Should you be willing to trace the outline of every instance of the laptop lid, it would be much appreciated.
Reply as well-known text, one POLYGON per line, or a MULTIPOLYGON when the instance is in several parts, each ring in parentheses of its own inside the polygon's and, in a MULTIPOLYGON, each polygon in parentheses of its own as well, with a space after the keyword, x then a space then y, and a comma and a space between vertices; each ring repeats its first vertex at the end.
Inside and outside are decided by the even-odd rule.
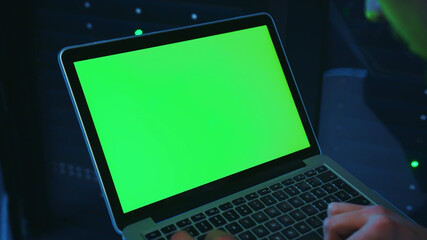
POLYGON ((59 55, 60 64, 111 215, 117 229, 121 230, 130 223, 150 217, 156 221, 160 221, 299 167, 303 165, 302 159, 319 153, 319 148, 308 119, 285 54, 271 17, 265 13, 150 34, 66 48, 59 55))

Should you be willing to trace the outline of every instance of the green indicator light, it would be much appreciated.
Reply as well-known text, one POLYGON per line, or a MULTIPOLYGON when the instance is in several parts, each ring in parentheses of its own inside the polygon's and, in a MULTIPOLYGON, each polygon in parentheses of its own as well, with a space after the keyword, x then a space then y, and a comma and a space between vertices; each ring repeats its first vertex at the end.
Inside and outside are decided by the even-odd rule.
POLYGON ((144 32, 140 29, 136 29, 138 30, 135 30, 134 34, 137 35, 142 35, 143 33, 144 32))
POLYGON ((411 167, 414 168, 418 167, 419 166, 419 162, 415 160, 414 159, 411 163, 411 167))

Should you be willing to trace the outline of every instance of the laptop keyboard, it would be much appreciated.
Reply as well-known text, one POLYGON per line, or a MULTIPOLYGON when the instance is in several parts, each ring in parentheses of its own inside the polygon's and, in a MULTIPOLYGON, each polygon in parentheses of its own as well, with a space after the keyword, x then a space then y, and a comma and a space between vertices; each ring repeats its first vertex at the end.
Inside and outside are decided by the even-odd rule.
POLYGON ((245 240, 265 239, 272 240, 292 239, 307 240, 323 239, 323 221, 327 216, 327 208, 330 202, 349 202, 368 206, 370 202, 326 167, 321 166, 291 178, 286 179, 259 190, 220 205, 152 232, 145 235, 146 239, 153 240, 169 239, 177 230, 185 230, 197 240, 203 240, 208 232, 213 229, 219 229, 230 233, 238 239, 245 240))

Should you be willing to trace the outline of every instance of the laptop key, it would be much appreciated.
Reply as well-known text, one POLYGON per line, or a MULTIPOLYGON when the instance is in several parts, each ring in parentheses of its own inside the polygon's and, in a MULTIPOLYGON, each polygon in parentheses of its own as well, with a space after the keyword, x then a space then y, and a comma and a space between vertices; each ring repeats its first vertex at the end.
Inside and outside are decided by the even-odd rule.
POLYGON ((205 220, 196 224, 195 225, 198 230, 202 233, 204 233, 213 229, 212 225, 207 221, 205 220))
POLYGON ((235 209, 241 216, 245 216, 252 213, 253 211, 246 205, 242 205, 235 208, 235 209))
POLYGON ((311 217, 307 219, 306 218, 306 223, 309 224, 312 228, 316 228, 322 226, 323 224, 321 220, 315 216, 313 216, 311 217))
POLYGON ((304 175, 308 177, 318 174, 317 173, 315 170, 310 170, 304 173, 304 175))
POLYGON ((347 202, 361 205, 368 205, 370 204, 369 199, 368 201, 365 197, 361 196, 358 196, 360 197, 356 197, 356 198, 349 201, 347 202))
POLYGON ((246 199, 250 201, 251 200, 256 199, 259 195, 257 193, 253 192, 254 193, 251 193, 245 196, 246 199))
POLYGON ((257 240, 257 239, 250 231, 246 231, 246 232, 239 234, 238 237, 242 240, 257 240))
POLYGON ((161 236, 161 235, 160 231, 156 230, 156 231, 151 232, 145 235, 145 237, 149 240, 155 239, 161 236))
POLYGON ((300 195, 298 196, 305 201, 307 203, 311 202, 315 200, 316 200, 316 196, 315 198, 314 195, 309 192, 305 192, 307 193, 303 193, 300 195))
POLYGON ((243 229, 237 222, 233 222, 233 223, 226 225, 225 228, 229 233, 233 234, 233 235, 238 233, 242 231, 243 231, 243 229))
POLYGON ((305 218, 307 216, 304 213, 299 210, 295 210, 289 213, 296 221, 299 221, 305 218))
POLYGON ((308 190, 312 188, 310 185, 305 182, 300 182, 295 185, 295 186, 303 192, 308 190))
POLYGON ((272 206, 267 208, 263 211, 271 218, 273 218, 279 216, 281 214, 279 210, 276 207, 272 206))
POLYGON ((308 205, 301 208, 301 210, 306 214, 309 216, 313 215, 314 214, 318 213, 318 210, 314 207, 312 205, 308 205))
POLYGON ((288 226, 294 223, 295 221, 287 214, 282 216, 281 216, 276 219, 283 225, 286 226, 288 226))
POLYGON ((354 197, 359 195, 359 192, 357 191, 342 180, 340 179, 338 179, 332 182, 332 183, 339 188, 344 190, 348 193, 352 195, 354 197))
POLYGON ((292 178, 296 181, 297 182, 304 180, 306 177, 304 174, 299 174, 301 175, 298 175, 292 178))
POLYGON ((300 190, 298 189, 294 186, 290 186, 285 188, 284 187, 284 191, 291 196, 294 196, 300 193, 300 190))
POLYGON ((305 222, 301 222, 294 225, 294 226, 296 230, 302 234, 309 232, 311 229, 305 222))
POLYGON ((325 198, 322 199, 328 204, 332 202, 339 202, 339 199, 332 195, 328 195, 330 196, 326 196, 325 198))
POLYGON ((198 235, 199 235, 199 233, 196 229, 196 228, 192 226, 188 226, 188 227, 182 229, 185 230, 190 236, 195 237, 198 235))
POLYGON ((286 240, 286 239, 282 234, 278 233, 273 233, 275 234, 270 235, 268 239, 271 240, 286 240))
POLYGON ((212 216, 218 213, 219 213, 219 212, 218 208, 213 208, 211 209, 210 209, 206 211, 205 212, 206 215, 208 216, 212 216))
POLYGON ((305 182, 307 182, 309 184, 313 187, 315 187, 321 185, 322 183, 317 177, 313 177, 309 179, 305 182))
POLYGON ((324 211, 317 215, 318 218, 322 220, 323 220, 327 218, 327 213, 328 212, 324 211))
POLYGON ((227 221, 220 215, 216 215, 216 216, 209 218, 209 220, 216 228, 223 225, 227 223, 227 221))
POLYGON ((275 191, 280 189, 283 188, 283 185, 279 183, 277 183, 272 185, 271 184, 270 189, 273 191, 275 191))
POLYGON ((243 228, 248 229, 256 225, 256 224, 250 217, 246 217, 244 218, 243 218, 238 221, 241 225, 243 228))
POLYGON ((289 227, 285 229, 281 232, 281 233, 289 239, 294 239, 299 236, 299 234, 293 227, 289 227))
POLYGON ((324 183, 328 182, 337 178, 336 174, 335 174, 332 172, 328 170, 328 171, 322 173, 318 175, 317 174, 317 178, 318 178, 324 183))
POLYGON ((314 195, 319 198, 323 197, 327 195, 327 192, 325 191, 321 188, 317 188, 311 191, 310 192, 314 195))
POLYGON ((296 208, 297 208, 305 204, 303 200, 301 198, 297 197, 294 197, 288 200, 288 202, 293 206, 296 208))
POLYGON ((347 193, 344 191, 342 190, 336 193, 335 194, 335 195, 339 200, 344 201, 345 201, 351 198, 351 196, 347 193))
POLYGON ((260 198, 260 199, 265 205, 270 206, 276 203, 277 203, 277 199, 276 201, 272 196, 268 195, 266 196, 260 198))
POLYGON ((346 185, 348 185, 341 179, 336 179, 338 180, 334 180, 332 183, 337 187, 341 189, 346 185))
POLYGON ((288 195, 284 192, 282 190, 278 190, 278 191, 272 193, 272 196, 278 200, 278 201, 282 201, 288 198, 288 195))
POLYGON ((323 189, 330 194, 336 192, 338 189, 330 183, 328 183, 324 185, 323 184, 322 189, 323 189))
POLYGON ((318 173, 320 173, 325 171, 328 169, 324 166, 322 166, 315 169, 318 173))
POLYGON ((180 221, 175 224, 180 228, 182 228, 186 226, 191 224, 191 221, 188 219, 184 219, 180 221))
POLYGON ((239 216, 234 210, 230 210, 226 212, 221 215, 229 221, 233 221, 239 218, 239 216))
POLYGON ((265 214, 262 212, 258 212, 251 215, 251 216, 256 222, 261 223, 267 221, 269 219, 266 214, 265 214))
POLYGON ((264 188, 260 190, 259 189, 258 194, 260 194, 261 196, 264 195, 265 195, 271 192, 272 191, 268 188, 264 188))
POLYGON ((321 210, 326 210, 328 206, 328 205, 325 201, 321 200, 317 200, 319 201, 316 201, 312 203, 318 210, 323 211, 321 210))
POLYGON ((223 211, 227 210, 233 207, 233 205, 229 202, 219 205, 219 209, 221 209, 223 211))
POLYGON ((295 182, 294 180, 290 178, 291 179, 287 179, 281 182, 285 187, 291 185, 295 182))
POLYGON ((260 238, 268 235, 269 233, 269 232, 265 227, 261 225, 262 226, 258 226, 252 229, 252 231, 256 236, 260 238))
POLYGON ((206 218, 206 216, 202 213, 198 213, 200 214, 197 214, 191 217, 191 219, 195 222, 197 222, 201 220, 206 218))
POLYGON ((265 208, 265 205, 257 199, 258 200, 254 200, 248 203, 249 207, 250 207, 255 211, 257 211, 261 209, 265 208))
POLYGON ((246 201, 243 197, 239 197, 241 198, 238 198, 232 201, 232 203, 236 206, 240 205, 246 202, 246 201))
POLYGON ((265 225, 270 232, 275 232, 281 229, 282 227, 281 223, 280 225, 276 220, 273 220, 266 222, 265 225))
POLYGON ((282 203, 279 203, 275 206, 283 213, 285 213, 291 210, 292 209, 294 209, 290 206, 291 205, 285 202, 280 202, 282 203))
POLYGON ((354 197, 358 196, 359 194, 360 193, 353 188, 347 185, 341 189, 345 190, 347 193, 348 193, 352 195, 354 197))
POLYGON ((177 230, 177 229, 175 225, 168 225, 168 226, 161 228, 161 230, 164 234, 168 234, 169 233, 177 230))

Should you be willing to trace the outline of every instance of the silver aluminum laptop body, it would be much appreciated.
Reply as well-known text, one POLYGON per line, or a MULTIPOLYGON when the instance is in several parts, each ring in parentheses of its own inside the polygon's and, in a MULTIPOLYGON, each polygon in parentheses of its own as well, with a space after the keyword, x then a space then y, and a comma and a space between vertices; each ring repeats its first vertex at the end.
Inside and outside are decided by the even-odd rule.
MULTIPOLYGON (((265 13, 139 36, 64 48, 59 55, 59 62, 108 207, 114 228, 125 239, 165 239, 178 229, 194 230, 202 237, 211 227, 238 231, 234 234, 241 239, 247 231, 256 237, 255 228, 243 229, 242 225, 235 217, 250 217, 257 220, 253 214, 265 211, 270 206, 280 210, 276 213, 267 214, 269 221, 303 208, 294 203, 295 197, 304 198, 300 194, 301 182, 310 183, 309 195, 315 196, 316 200, 305 199, 304 202, 328 201, 316 195, 321 186, 316 186, 313 179, 324 179, 335 188, 333 193, 349 202, 364 204, 380 204, 400 214, 398 210, 330 159, 322 154, 309 121, 285 54, 272 19, 265 13), (266 208, 255 210, 252 203, 256 194, 266 208), (290 209, 284 210, 277 197, 279 190, 290 209), (150 122, 143 120, 157 114, 163 116, 150 122), (288 102, 282 115, 275 114, 282 111, 281 100, 288 102), (240 231, 228 226, 233 222, 242 227, 240 231), (151 134, 161 136, 156 140, 143 138, 151 134), (287 116, 292 114, 296 116, 292 123, 287 123, 287 116), (179 175, 181 171, 190 173, 190 178, 184 177, 179 175), (169 79, 181 74, 186 76, 173 81, 169 79), (169 133, 182 127, 183 131, 176 133, 169 133), (256 131, 259 127, 269 133, 256 131), (248 204, 250 213, 242 206, 248 204), (141 100, 139 96, 150 96, 141 100), (270 85, 270 79, 277 79, 270 85), (152 176, 148 181, 144 176, 152 176), (155 110, 165 107, 164 111, 155 110), (136 142, 138 147, 131 147, 136 142), (145 114, 138 115, 139 110, 145 114), (182 112, 187 114, 178 117, 182 112), (157 81, 165 81, 163 85, 157 81)), ((321 207, 317 206, 313 215, 321 220, 321 207)), ((316 226, 314 233, 319 238, 321 226, 316 226)), ((293 226, 279 225, 281 232, 293 226)), ((302 232, 297 231, 298 236, 309 236, 302 232)), ((308 213, 305 219, 312 218, 308 213)))

